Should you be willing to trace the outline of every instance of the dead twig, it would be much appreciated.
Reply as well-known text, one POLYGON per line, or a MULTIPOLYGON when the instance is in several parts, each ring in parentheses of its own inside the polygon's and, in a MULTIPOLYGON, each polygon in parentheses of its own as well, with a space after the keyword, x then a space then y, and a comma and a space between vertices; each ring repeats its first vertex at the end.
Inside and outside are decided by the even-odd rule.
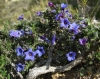
POLYGON ((27 76, 26 75, 26 79, 36 79, 36 77, 42 74, 45 74, 51 72, 62 72, 70 70, 74 67, 80 63, 81 63, 81 62, 83 58, 84 57, 80 57, 70 63, 64 66, 59 66, 55 67, 53 66, 49 66, 49 69, 46 69, 47 66, 45 65, 41 67, 35 67, 29 70, 29 72, 27 76))

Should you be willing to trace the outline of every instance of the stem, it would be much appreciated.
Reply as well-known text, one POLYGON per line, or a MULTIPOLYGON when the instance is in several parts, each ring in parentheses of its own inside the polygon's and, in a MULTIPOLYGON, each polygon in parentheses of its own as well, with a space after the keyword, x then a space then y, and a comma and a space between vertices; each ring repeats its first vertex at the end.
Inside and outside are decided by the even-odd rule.
POLYGON ((49 51, 47 52, 48 54, 48 59, 46 64, 47 68, 45 69, 48 69, 52 60, 52 52, 54 48, 54 45, 51 45, 51 47, 49 51))

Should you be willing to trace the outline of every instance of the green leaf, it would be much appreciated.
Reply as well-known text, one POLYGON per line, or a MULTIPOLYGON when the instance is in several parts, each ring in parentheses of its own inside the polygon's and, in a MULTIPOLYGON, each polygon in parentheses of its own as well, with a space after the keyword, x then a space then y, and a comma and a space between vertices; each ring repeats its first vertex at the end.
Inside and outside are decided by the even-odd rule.
POLYGON ((10 79, 10 74, 8 74, 7 79, 10 79))

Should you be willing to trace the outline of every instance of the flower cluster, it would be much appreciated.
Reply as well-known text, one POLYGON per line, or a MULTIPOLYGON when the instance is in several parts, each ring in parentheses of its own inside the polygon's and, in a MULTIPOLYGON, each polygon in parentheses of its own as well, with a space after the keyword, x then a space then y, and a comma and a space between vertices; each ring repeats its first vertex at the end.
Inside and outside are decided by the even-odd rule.
MULTIPOLYGON (((39 43, 44 44, 42 45, 48 45, 46 46, 53 45, 55 47, 54 50, 51 51, 56 52, 54 51, 59 52, 59 51, 64 50, 65 51, 64 55, 65 55, 68 61, 71 61, 75 60, 78 51, 74 49, 76 48, 73 48, 77 46, 77 45, 81 46, 85 46, 88 40, 84 35, 80 37, 80 34, 82 34, 82 30, 84 30, 86 28, 87 24, 86 25, 85 20, 82 20, 78 22, 74 21, 72 21, 73 18, 71 13, 69 9, 68 8, 68 4, 62 3, 60 5, 60 9, 61 10, 57 10, 59 9, 56 5, 51 2, 49 2, 48 5, 50 8, 50 10, 46 10, 46 12, 40 11, 36 13, 40 18, 40 19, 42 18, 44 22, 41 22, 41 20, 34 24, 38 24, 34 26, 36 26, 36 31, 37 29, 39 33, 37 33, 37 37, 39 38, 38 41, 38 46, 36 45, 34 46, 37 46, 37 50, 36 48, 33 52, 32 48, 30 48, 24 49, 23 47, 19 46, 15 49, 16 51, 17 56, 20 57, 24 58, 25 61, 30 61, 28 60, 34 61, 38 55, 38 58, 45 54, 45 51, 43 46, 39 46, 39 43), (41 40, 42 42, 42 43, 40 42, 41 40), (46 41, 46 44, 45 43, 46 41), (57 47, 59 48, 56 48, 57 47)), ((10 36, 16 38, 20 38, 22 36, 32 35, 33 34, 32 30, 31 30, 27 28, 26 27, 23 31, 23 29, 17 30, 11 30, 9 33, 10 36)), ((19 72, 24 70, 25 64, 20 63, 19 62, 16 66, 17 71, 19 72)), ((24 19, 24 16, 22 15, 20 17, 19 15, 18 21, 19 19, 22 23, 24 19)), ((56 57, 55 52, 53 55, 56 57)), ((36 38, 35 40, 37 40, 36 38)), ((49 48, 48 46, 47 48, 49 48)))
POLYGON ((18 30, 10 30, 10 34, 8 34, 12 37, 18 38, 22 36, 22 32, 18 30))
MULTIPOLYGON (((19 38, 22 36, 28 35, 32 35, 33 33, 31 29, 28 28, 30 27, 22 27, 21 29, 15 30, 10 30, 9 33, 10 37, 19 38)), ((18 20, 22 22, 23 20, 24 22, 24 15, 20 15, 18 18, 18 20)))
MULTIPOLYGON (((60 5, 60 9, 58 12, 58 7, 54 4, 51 2, 49 2, 48 5, 50 8, 50 10, 48 10, 45 12, 37 12, 37 13, 38 16, 42 15, 40 16, 48 17, 47 20, 51 22, 48 22, 48 24, 54 26, 55 26, 55 31, 56 33, 58 28, 60 28, 60 32, 61 31, 64 33, 70 34, 66 36, 69 38, 70 38, 70 40, 68 39, 64 39, 66 40, 76 42, 75 40, 76 40, 79 42, 77 43, 81 45, 86 45, 87 41, 88 41, 87 38, 86 38, 83 36, 79 37, 78 39, 78 41, 77 39, 78 36, 80 36, 81 32, 82 34, 82 29, 83 31, 85 27, 86 28, 87 25, 85 20, 81 20, 78 22, 72 21, 73 17, 72 18, 72 14, 68 8, 68 4, 62 3, 60 5), (53 22, 57 22, 57 26, 56 23, 53 22), (47 16, 45 15, 46 13, 47 15, 47 16), (53 19, 51 18, 52 16, 53 18, 53 19), (65 31, 66 29, 67 31, 67 32, 65 31), (51 19, 48 19, 49 18, 51 19)), ((46 42, 51 43, 54 45, 56 45, 57 39, 59 39, 61 42, 62 40, 60 40, 61 35, 63 36, 63 34, 60 33, 59 38, 58 36, 57 38, 57 35, 59 34, 52 34, 52 40, 49 40, 49 38, 45 36, 40 36, 40 38, 41 40, 46 42)), ((68 58, 68 62, 69 61, 75 60, 75 59, 77 52, 74 52, 73 48, 68 51, 70 52, 66 54, 66 57, 68 58)), ((48 27, 50 28, 52 26, 48 27)), ((58 48, 57 50, 59 50, 58 48)))
POLYGON ((44 41, 52 44, 52 45, 56 45, 56 41, 57 37, 56 39, 56 34, 54 34, 53 33, 52 38, 50 41, 47 37, 43 36, 41 36, 38 38, 42 40, 40 41, 44 41))
MULTIPOLYGON (((32 48, 27 49, 29 50, 25 50, 20 46, 19 45, 16 49, 17 56, 23 56, 24 57, 25 56, 24 60, 25 58, 26 62, 28 60, 34 61, 35 60, 35 56, 38 55, 38 57, 40 57, 44 54, 45 54, 44 48, 40 46, 37 47, 37 50, 33 51, 32 48)), ((18 72, 23 70, 25 65, 24 65, 20 63, 17 65, 17 70, 18 72)))
POLYGON ((20 38, 22 36, 27 35, 25 34, 30 35, 32 34, 32 31, 31 30, 27 31, 25 31, 21 29, 22 30, 10 30, 9 35, 11 36, 9 37, 20 38))
MULTIPOLYGON (((24 58, 25 61, 34 61, 38 55, 39 58, 40 57, 44 54, 45 54, 44 47, 42 46, 37 46, 37 48, 34 52, 32 49, 33 48, 25 48, 21 46, 19 45, 21 44, 17 45, 17 48, 16 46, 15 51, 17 55, 17 57, 19 57, 21 58, 19 59, 24 58)), ((17 39, 21 37, 25 37, 30 36, 32 37, 33 31, 32 33, 32 29, 31 31, 28 26, 27 28, 22 27, 21 29, 17 30, 10 30, 9 35, 9 36, 17 39), (23 28, 25 29, 22 29, 23 28)), ((16 68, 17 72, 20 72, 24 70, 25 66, 26 65, 20 62, 17 64, 16 63, 16 68)), ((23 23, 24 21, 24 15, 20 15, 18 18, 19 21, 23 23)), ((30 37, 30 39, 31 39, 31 38, 30 37)), ((34 38, 33 37, 33 39, 34 39, 34 38)), ((20 40, 21 42, 21 39, 20 40)), ((23 39, 23 41, 24 41, 24 40, 23 39)), ((18 43, 19 43, 19 42, 18 41, 18 43)))

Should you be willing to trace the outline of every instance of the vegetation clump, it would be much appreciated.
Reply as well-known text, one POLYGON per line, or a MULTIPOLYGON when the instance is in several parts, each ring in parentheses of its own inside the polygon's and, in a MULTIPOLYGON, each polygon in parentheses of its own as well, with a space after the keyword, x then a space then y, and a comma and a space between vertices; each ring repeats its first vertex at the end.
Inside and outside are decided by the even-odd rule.
POLYGON ((48 2, 48 7, 46 11, 39 11, 35 14, 37 14, 37 18, 31 20, 27 20, 23 14, 16 18, 19 22, 12 25, 10 29, 9 30, 8 26, 7 21, 4 30, 0 31, 0 79, 5 79, 3 78, 12 79, 20 78, 23 79, 32 79, 37 77, 42 74, 44 74, 50 72, 63 72, 69 70, 79 64, 83 64, 80 68, 80 75, 84 76, 85 68, 86 68, 91 65, 95 66, 99 66, 100 64, 100 46, 99 48, 100 40, 100 24, 93 24, 91 19, 87 17, 80 17, 80 15, 74 15, 68 7, 69 6, 67 3, 55 4, 52 2, 48 2), (44 71, 41 72, 40 69, 44 71), (36 68, 36 73, 35 71, 36 68), (37 75, 32 75, 35 74, 37 75))

